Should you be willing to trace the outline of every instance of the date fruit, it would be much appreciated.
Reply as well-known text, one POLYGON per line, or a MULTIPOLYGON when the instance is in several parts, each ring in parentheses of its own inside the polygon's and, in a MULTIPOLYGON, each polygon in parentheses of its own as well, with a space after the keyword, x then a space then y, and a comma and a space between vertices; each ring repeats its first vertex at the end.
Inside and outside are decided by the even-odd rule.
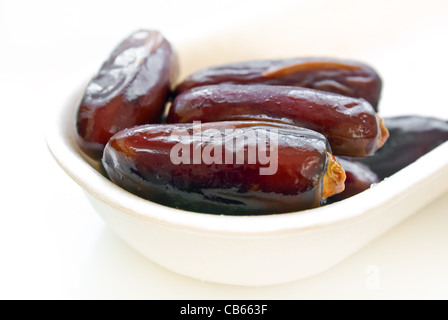
POLYGON ((432 117, 413 115, 401 115, 403 116, 388 117, 384 119, 386 126, 390 133, 390 138, 383 147, 373 156, 358 160, 367 166, 378 175, 378 177, 382 180, 390 176, 404 168, 435 148, 448 140, 448 121, 432 117))
POLYGON ((317 132, 299 127, 260 121, 224 121, 226 122, 175 124, 150 124, 123 130, 112 137, 104 150, 103 165, 110 178, 115 184, 140 197, 168 206, 195 212, 234 215, 253 215, 282 213, 314 208, 323 204, 326 198, 344 190, 345 172, 332 154, 326 138, 317 132))
POLYGON ((207 122, 237 120, 266 120, 282 122, 301 126, 318 132, 326 136, 335 155, 340 155, 362 157, 374 154, 387 140, 388 134, 382 120, 368 102, 364 100, 312 89, 288 86, 219 84, 199 87, 186 91, 176 97, 171 106, 167 119, 168 123, 185 123, 195 121, 207 122))
POLYGON ((157 30, 140 30, 133 33, 119 44, 104 63, 98 72, 88 84, 78 110, 76 119, 77 139, 79 145, 84 152, 96 159, 101 158, 104 147, 112 135, 123 129, 147 123, 159 122, 178 73, 178 63, 176 54, 171 45, 157 30))
POLYGON ((351 197, 364 191, 368 189, 373 185, 381 181, 376 174, 368 167, 360 162, 353 159, 342 157, 336 157, 337 161, 341 164, 346 174, 345 187, 344 191, 329 198, 327 203, 332 203, 346 199, 351 197))
POLYGON ((230 84, 262 84, 296 86, 309 88, 336 93, 357 98, 362 98, 368 101, 377 112, 382 88, 382 80, 376 71, 371 67, 363 63, 348 60, 324 58, 293 58, 278 60, 258 60, 227 64, 205 68, 194 73, 177 86, 176 90, 178 94, 192 88, 200 86, 225 83, 230 84))

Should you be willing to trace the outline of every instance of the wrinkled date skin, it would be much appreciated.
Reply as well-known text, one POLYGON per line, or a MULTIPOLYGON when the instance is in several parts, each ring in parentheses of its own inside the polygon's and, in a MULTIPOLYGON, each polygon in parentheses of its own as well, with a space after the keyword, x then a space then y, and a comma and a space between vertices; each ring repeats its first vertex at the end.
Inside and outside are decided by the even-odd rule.
POLYGON ((111 138, 104 151, 103 164, 111 180, 119 186, 140 197, 168 206, 196 212, 233 215, 252 215, 282 213, 312 208, 320 206, 326 198, 344 189, 345 172, 332 155, 325 137, 318 133, 305 129, 271 123, 247 121, 226 121, 228 122, 176 124, 151 124, 124 130, 111 138), (264 145, 268 153, 257 153, 256 160, 249 161, 251 152, 259 152, 264 145), (260 157, 269 154, 269 163, 260 157), (265 145, 261 141, 269 141, 265 145), (262 172, 269 168, 270 172, 262 172), (264 140, 260 137, 269 137, 264 140))
POLYGON ((402 115, 404 116, 388 117, 384 119, 386 126, 390 133, 390 138, 382 148, 376 154, 371 157, 360 159, 358 160, 367 166, 378 175, 378 177, 382 180, 390 176, 404 168, 435 148, 448 140, 448 121, 436 118, 414 115, 402 115))
POLYGON ((257 85, 242 85, 222 84, 199 87, 184 92, 176 97, 171 106, 167 119, 167 123, 185 123, 195 121, 209 122, 216 121, 266 119, 298 125, 318 132, 326 136, 335 155, 340 155, 362 157, 374 154, 384 143, 387 139, 388 133, 381 119, 369 103, 363 99, 354 98, 312 89, 287 86, 257 85))
POLYGON ((367 166, 363 164, 358 161, 348 158, 342 157, 336 157, 337 161, 341 164, 346 174, 345 187, 344 191, 329 198, 327 203, 332 203, 346 199, 351 197, 364 191, 368 189, 373 185, 381 181, 380 180, 379 177, 367 166))
POLYGON ((178 63, 176 54, 170 44, 158 31, 150 30, 139 30, 132 34, 119 44, 88 85, 86 89, 78 110, 76 123, 77 133, 77 140, 82 150, 95 159, 100 159, 105 145, 112 135, 123 129, 146 123, 159 122, 178 73, 178 63))
POLYGON ((231 84, 262 84, 296 86, 331 92, 367 100, 377 112, 382 88, 382 80, 376 71, 368 65, 355 61, 325 58, 295 58, 279 60, 259 60, 242 62, 216 66, 205 68, 194 73, 177 86, 176 90, 178 94, 192 88, 207 85, 226 83, 231 84))

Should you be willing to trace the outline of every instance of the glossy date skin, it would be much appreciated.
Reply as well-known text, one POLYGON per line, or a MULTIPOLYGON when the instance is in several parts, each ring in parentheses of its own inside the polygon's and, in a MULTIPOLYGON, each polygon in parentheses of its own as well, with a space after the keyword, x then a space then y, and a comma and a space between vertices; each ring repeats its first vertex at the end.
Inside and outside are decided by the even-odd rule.
POLYGON ((234 215, 252 215, 284 213, 318 207, 330 196, 343 190, 345 177, 343 169, 332 155, 325 137, 313 131, 295 127, 255 121, 229 121, 198 124, 151 124, 124 130, 111 138, 104 151, 103 164, 110 178, 115 184, 140 197, 168 206, 195 212, 234 215), (262 175, 260 169, 272 165, 261 161, 249 162, 249 150, 254 147, 260 148, 259 140, 250 138, 252 133, 260 134, 264 132, 269 138, 269 153, 273 155, 271 147, 277 140, 277 158, 272 157, 271 161, 277 161, 276 170, 262 175), (211 155, 209 147, 213 147, 214 157, 221 152, 225 154, 220 161, 216 158, 212 161, 206 160, 205 154, 211 155), (242 150, 245 154, 245 161, 240 162, 236 161, 242 150), (247 140, 242 145, 235 142, 246 135, 247 140), (183 149, 180 153, 179 141, 183 149), (234 141, 230 147, 229 141, 234 141))
POLYGON ((194 88, 177 96, 172 103, 167 119, 167 123, 185 123, 195 121, 209 122, 218 121, 257 119, 283 122, 300 126, 316 131, 326 136, 335 155, 340 155, 362 157, 374 154, 384 143, 387 139, 388 133, 381 119, 369 103, 363 99, 354 98, 312 89, 287 86, 222 84, 194 88))
POLYGON ((195 87, 216 84, 262 84, 296 86, 336 93, 357 98, 362 98, 368 101, 377 112, 382 88, 382 80, 376 71, 371 67, 361 62, 341 59, 319 58, 291 58, 293 59, 247 61, 204 68, 192 74, 176 87, 176 93, 178 94, 195 87))
POLYGON ((176 54, 170 43, 157 30, 138 30, 122 41, 111 54, 88 84, 77 112, 76 124, 77 134, 77 141, 82 150, 94 159, 101 159, 103 150, 109 138, 120 130, 142 124, 159 122, 164 111, 165 105, 176 80, 178 72, 178 63, 176 54))
POLYGON ((327 203, 332 203, 346 199, 358 194, 368 189, 373 185, 380 182, 379 178, 369 167, 365 165, 360 162, 353 159, 342 157, 336 157, 337 161, 341 164, 346 174, 345 187, 344 191, 329 198, 327 203))
POLYGON ((357 160, 366 165, 377 174, 380 179, 382 180, 390 176, 404 168, 448 140, 448 121, 432 117, 428 117, 416 115, 402 115, 404 116, 388 117, 384 118, 385 123, 390 133, 390 138, 382 148, 376 154, 370 157, 357 160))

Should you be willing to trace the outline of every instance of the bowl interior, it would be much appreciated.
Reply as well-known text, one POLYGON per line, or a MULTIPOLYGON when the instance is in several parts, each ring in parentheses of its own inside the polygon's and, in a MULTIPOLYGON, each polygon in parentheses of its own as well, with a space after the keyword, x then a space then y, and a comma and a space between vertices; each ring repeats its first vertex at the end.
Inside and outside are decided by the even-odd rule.
MULTIPOLYGON (((367 214, 394 202, 404 200, 412 188, 420 188, 434 182, 448 166, 448 159, 442 155, 448 151, 446 143, 423 157, 418 161, 370 189, 349 199, 319 208, 284 214, 257 216, 226 216, 189 212, 163 206, 137 197, 113 184, 101 174, 98 164, 92 161, 81 152, 74 138, 75 115, 79 101, 89 77, 99 66, 88 66, 62 84, 59 90, 60 101, 56 101, 53 115, 48 124, 46 138, 50 150, 56 160, 66 173, 74 179, 87 193, 124 213, 140 218, 170 225, 175 228, 185 228, 202 232, 252 234, 287 232, 294 232, 299 229, 316 228, 320 226, 347 222, 353 219, 360 219, 367 214)), ((275 37, 289 30, 290 25, 277 24, 273 26, 260 20, 217 34, 206 36, 196 40, 175 44, 180 59, 182 72, 179 80, 202 67, 222 63, 252 59, 289 57, 294 56, 321 55, 325 52, 332 52, 332 56, 344 58, 367 57, 358 51, 359 43, 348 38, 342 49, 340 45, 340 39, 330 36, 325 32, 312 36, 305 34, 297 35, 297 41, 291 41, 286 37, 275 37), (323 40, 322 45, 316 46, 315 37, 323 40)), ((447 189, 442 183, 433 197, 447 189)), ((409 112, 417 110, 419 106, 407 105, 409 112)), ((281 13, 288 16, 293 13, 281 13)))

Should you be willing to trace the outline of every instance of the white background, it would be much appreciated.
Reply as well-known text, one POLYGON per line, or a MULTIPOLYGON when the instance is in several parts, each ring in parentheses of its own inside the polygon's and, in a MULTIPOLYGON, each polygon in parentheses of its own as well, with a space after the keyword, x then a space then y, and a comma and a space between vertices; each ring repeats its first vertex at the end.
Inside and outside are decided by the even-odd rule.
MULTIPOLYGON (((175 44, 216 32, 254 18, 265 17, 268 24, 270 12, 288 12, 290 4, 302 14, 311 6, 323 15, 316 15, 315 21, 302 30, 293 30, 290 35, 317 32, 341 37, 339 23, 347 25, 346 32, 360 35, 358 56, 369 60, 380 70, 385 80, 384 105, 394 105, 390 112, 385 106, 384 114, 406 112, 411 104, 422 113, 448 118, 446 93, 448 71, 447 60, 448 8, 445 1, 357 1, 295 1, 252 1, 246 0, 204 1, 197 0, 181 1, 20 1, 1 0, 0 5, 0 37, 1 149, 0 256, 0 298, 5 299, 448 299, 448 193, 435 202, 334 268, 311 278, 288 284, 266 287, 238 287, 207 283, 175 274, 149 261, 135 252, 110 231, 90 206, 80 188, 63 173, 47 151, 44 135, 46 120, 59 94, 58 89, 65 80, 90 65, 98 66, 117 42, 137 28, 158 28, 175 44), (350 24, 350 19, 356 16, 362 24, 350 24), (378 282, 372 286, 372 274, 378 282)), ((319 44, 316 51, 322 52, 326 45, 319 44)))

